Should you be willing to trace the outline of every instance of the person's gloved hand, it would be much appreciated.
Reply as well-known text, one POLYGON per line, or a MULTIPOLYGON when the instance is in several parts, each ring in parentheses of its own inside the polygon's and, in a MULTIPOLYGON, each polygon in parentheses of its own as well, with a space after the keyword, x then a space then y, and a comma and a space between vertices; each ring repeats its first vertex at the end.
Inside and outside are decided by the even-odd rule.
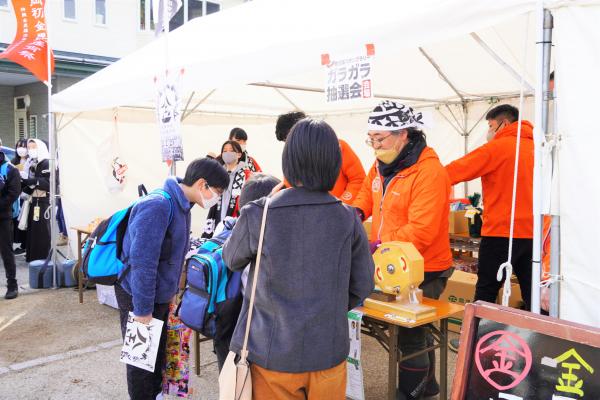
POLYGON ((381 242, 380 240, 376 240, 376 241, 369 242, 369 243, 371 254, 373 254, 381 244, 381 242))

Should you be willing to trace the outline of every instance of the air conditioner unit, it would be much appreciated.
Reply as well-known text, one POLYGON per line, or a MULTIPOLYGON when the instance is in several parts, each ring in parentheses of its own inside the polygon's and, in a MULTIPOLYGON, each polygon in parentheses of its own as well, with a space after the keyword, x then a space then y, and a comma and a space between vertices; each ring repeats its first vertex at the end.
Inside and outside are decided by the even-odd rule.
POLYGON ((15 141, 28 137, 28 111, 30 104, 30 98, 29 94, 24 96, 14 97, 14 112, 15 134, 15 141))
POLYGON ((26 96, 22 96, 16 97, 14 99, 14 110, 16 111, 29 109, 31 101, 30 100, 30 96, 28 95, 24 95, 26 96))

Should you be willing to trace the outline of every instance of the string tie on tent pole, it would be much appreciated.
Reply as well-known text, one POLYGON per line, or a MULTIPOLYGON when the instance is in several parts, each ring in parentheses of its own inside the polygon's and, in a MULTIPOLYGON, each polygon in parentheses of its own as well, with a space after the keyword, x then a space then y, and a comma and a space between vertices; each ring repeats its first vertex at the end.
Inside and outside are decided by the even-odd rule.
MULTIPOLYGON (((503 272, 507 273, 504 282, 503 287, 502 306, 508 306, 509 299, 511 295, 511 284, 510 280, 513 271, 513 267, 510 261, 510 256, 508 261, 500 265, 497 274, 497 280, 502 282, 503 272)), ((511 240, 512 243, 512 237, 511 240)))
POLYGON ((563 279, 562 275, 554 275, 550 274, 548 278, 545 279, 540 282, 540 286, 541 288, 550 287, 552 284, 557 283, 563 280, 563 279))

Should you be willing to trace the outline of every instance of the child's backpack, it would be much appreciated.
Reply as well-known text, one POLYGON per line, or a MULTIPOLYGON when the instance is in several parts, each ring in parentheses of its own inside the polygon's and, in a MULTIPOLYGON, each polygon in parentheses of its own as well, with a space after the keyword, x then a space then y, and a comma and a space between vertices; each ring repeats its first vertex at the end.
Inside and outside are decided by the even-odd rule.
MULTIPOLYGON (((1 165, 0 168, 0 174, 6 182, 8 178, 8 169, 9 167, 16 168, 9 162, 7 161, 1 165)), ((17 200, 13 203, 12 208, 12 217, 13 219, 17 219, 19 217, 20 213, 20 200, 18 197, 17 200)))
POLYGON ((187 262, 187 282, 178 311, 179 317, 185 325, 207 337, 214 338, 222 335, 226 337, 232 333, 241 310, 242 303, 241 280, 242 271, 231 272, 227 267, 222 257, 222 251, 223 245, 231 233, 235 220, 229 217, 225 222, 225 229, 219 234, 204 242, 194 255, 187 262))
MULTIPOLYGON (((139 199, 130 206, 117 212, 107 219, 102 221, 88 238, 84 246, 81 267, 84 275, 88 282, 111 286, 122 280, 128 271, 121 259, 123 247, 123 241, 129 221, 131 211, 139 199)), ((168 193, 163 190, 156 190, 146 195, 149 196, 158 195, 164 197, 169 200, 170 206, 169 225, 173 217, 173 205, 171 197, 168 193)))

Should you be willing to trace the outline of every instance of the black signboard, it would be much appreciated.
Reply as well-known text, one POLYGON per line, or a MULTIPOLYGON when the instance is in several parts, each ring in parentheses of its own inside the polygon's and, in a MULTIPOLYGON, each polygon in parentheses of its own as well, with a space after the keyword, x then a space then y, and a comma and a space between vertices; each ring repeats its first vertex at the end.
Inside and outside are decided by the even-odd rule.
POLYGON ((454 383, 452 399, 461 400, 547 400, 600 399, 600 330, 552 318, 482 302, 467 306, 461 336, 461 344, 454 383))

